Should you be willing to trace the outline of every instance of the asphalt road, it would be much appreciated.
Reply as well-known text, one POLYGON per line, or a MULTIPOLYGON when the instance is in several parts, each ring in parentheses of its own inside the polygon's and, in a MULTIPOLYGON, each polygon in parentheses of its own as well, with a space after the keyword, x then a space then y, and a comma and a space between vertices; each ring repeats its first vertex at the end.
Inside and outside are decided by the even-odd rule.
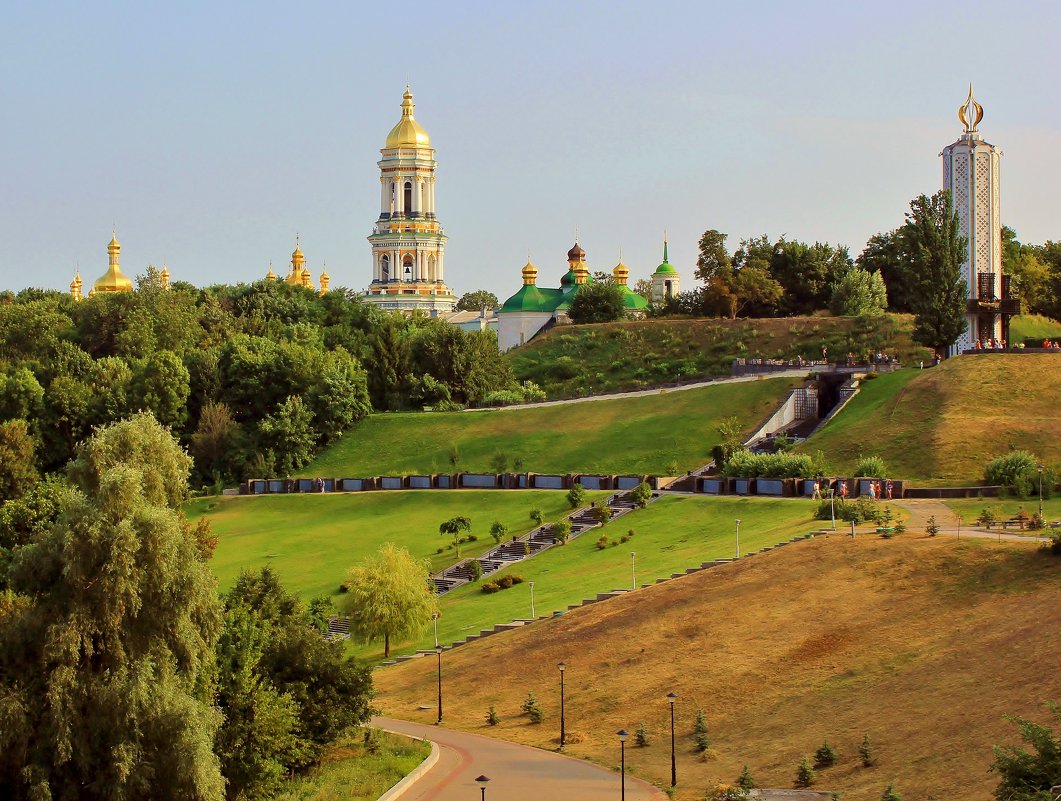
MULTIPOLYGON (((440 727, 378 717, 373 720, 373 725, 391 731, 433 741, 440 746, 440 757, 435 766, 401 796, 402 801, 480 801, 480 790, 474 779, 482 774, 491 778, 486 789, 487 801, 615 801, 620 798, 620 774, 582 760, 539 749, 440 727)), ((631 801, 659 801, 667 797, 650 784, 626 775, 626 800, 631 801)))

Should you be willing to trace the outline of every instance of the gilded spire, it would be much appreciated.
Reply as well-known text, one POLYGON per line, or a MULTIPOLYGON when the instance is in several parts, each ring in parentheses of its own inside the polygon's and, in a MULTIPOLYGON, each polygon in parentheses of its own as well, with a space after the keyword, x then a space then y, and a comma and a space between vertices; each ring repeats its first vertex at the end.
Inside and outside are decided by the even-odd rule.
POLYGON ((79 272, 79 266, 75 272, 75 276, 70 285, 70 293, 72 298, 76 301, 82 300, 83 296, 82 294, 83 282, 79 272))
POLYGON ((273 269, 273 264, 271 259, 269 263, 269 268, 268 272, 266 276, 266 280, 272 282, 278 279, 273 269))
POLYGON ((116 231, 112 229, 112 238, 107 247, 109 262, 108 271, 95 282, 93 292, 89 292, 91 297, 94 292, 130 292, 134 288, 131 280, 123 274, 120 268, 120 258, 121 246, 116 237, 116 231))
POLYGON ((973 88, 970 81, 968 96, 966 100, 958 110, 958 117, 965 127, 965 133, 968 134, 976 133, 978 124, 983 118, 983 108, 975 99, 973 93, 973 88))
POLYGON ((319 279, 320 287, 320 295, 326 294, 329 290, 330 277, 327 271, 325 262, 322 266, 322 272, 319 279))
POLYGON ((164 263, 160 276, 160 285, 162 289, 167 290, 170 288, 170 272, 168 269, 168 265, 164 263))

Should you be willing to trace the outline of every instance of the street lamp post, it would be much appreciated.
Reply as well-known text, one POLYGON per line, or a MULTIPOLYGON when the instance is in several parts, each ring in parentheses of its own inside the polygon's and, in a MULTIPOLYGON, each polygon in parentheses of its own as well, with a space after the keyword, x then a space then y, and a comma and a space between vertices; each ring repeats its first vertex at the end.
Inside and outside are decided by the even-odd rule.
POLYGON ((438 619, 440 616, 439 612, 432 613, 432 618, 434 630, 434 645, 436 649, 439 647, 437 624, 438 619))
POLYGON ((632 590, 636 590, 637 586, 636 581, 636 552, 632 551, 630 555, 631 555, 631 564, 632 586, 632 590))
POLYGON ((560 694, 561 698, 560 723, 560 751, 564 750, 566 743, 565 714, 565 691, 564 679, 566 664, 562 661, 558 663, 558 667, 560 674, 560 694))
POLYGON ((532 620, 536 619, 535 615, 534 596, 534 581, 529 581, 530 595, 530 615, 532 620))
POLYGON ((1039 486, 1039 500, 1038 505, 1040 522, 1043 520, 1043 491, 1042 484, 1044 468, 1044 463, 1037 463, 1039 486))
POLYGON ((835 491, 832 487, 829 491, 830 506, 832 529, 834 532, 836 529, 835 506, 834 504, 835 491))
POLYGON ((670 706, 671 734, 671 786, 675 787, 677 783, 676 768, 675 729, 675 703, 677 696, 672 690, 667 696, 670 706))
POLYGON ((739 537, 739 529, 741 521, 740 519, 736 519, 736 558, 740 558, 739 537))
POLYGON ((436 725, 441 725, 443 721, 442 679, 442 654, 443 650, 441 646, 436 646, 437 660, 437 686, 438 690, 437 703, 437 721, 436 725))
POLYGON ((627 730, 622 729, 617 732, 621 746, 621 801, 625 801, 625 742, 628 736, 627 730))
POLYGON ((479 784, 481 791, 481 797, 482 801, 485 801, 485 794, 486 784, 491 780, 486 776, 482 774, 474 780, 479 784))

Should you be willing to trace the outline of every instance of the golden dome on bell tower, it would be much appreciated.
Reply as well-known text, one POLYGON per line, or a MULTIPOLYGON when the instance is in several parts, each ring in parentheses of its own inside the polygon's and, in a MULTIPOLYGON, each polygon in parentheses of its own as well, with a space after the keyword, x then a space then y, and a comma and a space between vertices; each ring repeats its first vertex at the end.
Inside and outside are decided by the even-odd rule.
POLYGON ((322 269, 322 272, 319 278, 320 288, 320 294, 322 295, 326 294, 329 290, 330 277, 327 271, 325 262, 322 269))
POLYGON ((385 148, 389 149, 403 147, 420 147, 427 148, 431 146, 430 138, 426 131, 416 121, 413 114, 414 107, 413 96, 408 85, 407 85, 401 106, 402 110, 402 117, 387 136, 385 148))
POLYGON ((130 292, 133 288, 133 282, 120 270, 120 256, 121 246, 116 237, 116 233, 112 233, 112 238, 107 247, 109 259, 109 266, 107 272, 94 283, 94 292, 130 292))
POLYGON ((270 282, 277 280, 277 276, 273 269, 272 261, 270 260, 269 264, 269 268, 268 272, 266 276, 266 280, 270 282))
POLYGON ((524 286, 532 286, 536 284, 538 269, 529 259, 527 263, 521 270, 524 286))

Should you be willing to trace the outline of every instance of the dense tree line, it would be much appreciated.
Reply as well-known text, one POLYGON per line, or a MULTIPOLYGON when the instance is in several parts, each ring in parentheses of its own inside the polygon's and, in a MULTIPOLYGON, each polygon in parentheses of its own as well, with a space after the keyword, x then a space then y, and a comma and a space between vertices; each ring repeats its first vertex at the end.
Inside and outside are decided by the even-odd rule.
POLYGON ((0 455, 0 499, 13 496, 37 474, 58 470, 94 428, 145 409, 175 433, 195 459, 195 483, 229 482, 248 475, 287 474, 305 464, 316 449, 346 432, 371 411, 475 403, 489 393, 517 387, 491 332, 468 333, 425 315, 390 315, 360 301, 353 292, 340 289, 322 295, 280 282, 198 288, 178 282, 163 290, 156 271, 150 267, 131 294, 100 294, 77 303, 65 293, 36 290, 0 293, 0 455))
POLYGON ((217 542, 204 522, 192 526, 182 514, 192 462, 167 429, 145 413, 103 428, 78 446, 66 471, 35 484, 20 498, 0 504, 0 796, 15 801, 94 799, 213 801, 268 798, 285 776, 316 764, 326 746, 350 728, 367 721, 372 690, 369 670, 344 656, 343 644, 322 637, 330 604, 325 599, 306 606, 284 590, 271 570, 244 574, 223 598, 207 565, 217 542))

